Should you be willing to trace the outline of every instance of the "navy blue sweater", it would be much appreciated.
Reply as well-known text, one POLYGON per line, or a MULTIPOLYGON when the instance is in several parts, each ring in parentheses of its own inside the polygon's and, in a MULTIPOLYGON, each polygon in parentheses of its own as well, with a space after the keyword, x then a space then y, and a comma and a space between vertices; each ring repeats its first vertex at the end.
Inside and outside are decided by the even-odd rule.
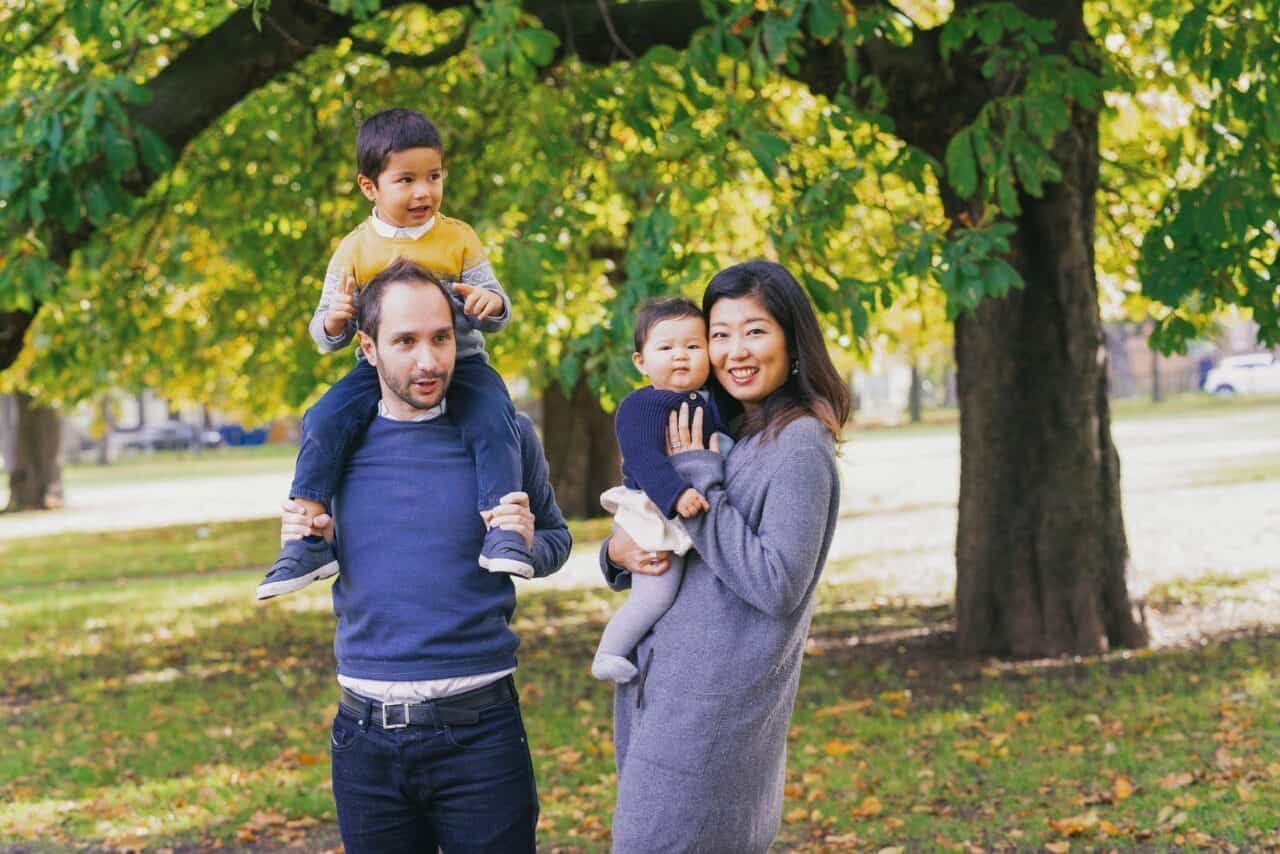
POLYGON ((682 403, 689 403, 691 420, 695 409, 703 409, 703 440, 705 449, 713 433, 724 430, 713 402, 696 392, 681 393, 646 387, 629 394, 616 411, 615 426, 622 459, 622 471, 625 487, 642 490, 655 505, 669 518, 675 517, 678 497, 693 485, 675 471, 665 450, 669 413, 678 410, 682 403))
MULTIPOLYGON (((456 424, 447 415, 426 422, 402 422, 376 417, 347 466, 334 506, 342 571, 332 589, 337 625, 334 645, 339 674, 355 678, 398 681, 427 680, 492 672, 516 666, 517 637, 508 625, 516 603, 511 576, 484 571, 477 565, 485 530, 476 508, 475 466, 456 424)), ((535 517, 534 568, 539 577, 558 570, 570 553, 571 539, 549 483, 546 462, 531 421, 519 414, 524 485, 535 517)))

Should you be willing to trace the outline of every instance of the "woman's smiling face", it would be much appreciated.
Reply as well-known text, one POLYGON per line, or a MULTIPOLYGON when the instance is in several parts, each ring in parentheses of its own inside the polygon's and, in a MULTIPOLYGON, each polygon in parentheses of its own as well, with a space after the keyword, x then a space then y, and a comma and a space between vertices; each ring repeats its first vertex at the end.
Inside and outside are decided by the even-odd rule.
POLYGON ((787 381, 790 365, 784 330, 755 295, 747 295, 736 298, 721 298, 712 305, 709 318, 709 353, 712 367, 717 379, 730 396, 741 402, 748 413, 787 381))

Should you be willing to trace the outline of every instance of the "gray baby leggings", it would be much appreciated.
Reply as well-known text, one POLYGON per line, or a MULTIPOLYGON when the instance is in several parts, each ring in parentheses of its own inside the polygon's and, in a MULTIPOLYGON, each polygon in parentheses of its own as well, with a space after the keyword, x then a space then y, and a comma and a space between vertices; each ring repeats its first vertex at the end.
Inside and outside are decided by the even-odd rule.
POLYGON ((653 625, 673 605, 682 579, 685 557, 672 554, 669 559, 670 568, 659 577, 632 573, 631 589, 627 600, 612 616, 603 634, 597 652, 627 657, 653 625))

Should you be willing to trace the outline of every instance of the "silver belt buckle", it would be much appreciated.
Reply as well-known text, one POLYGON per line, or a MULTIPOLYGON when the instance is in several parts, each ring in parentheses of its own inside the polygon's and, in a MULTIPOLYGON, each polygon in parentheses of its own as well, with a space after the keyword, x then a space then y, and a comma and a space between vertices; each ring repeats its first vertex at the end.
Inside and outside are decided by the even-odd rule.
POLYGON ((382 729, 389 730, 405 728, 409 727, 409 719, 410 715, 409 710, 410 703, 405 702, 393 704, 382 704, 382 729), (398 707, 402 708, 403 722, 394 724, 388 723, 388 709, 398 707))

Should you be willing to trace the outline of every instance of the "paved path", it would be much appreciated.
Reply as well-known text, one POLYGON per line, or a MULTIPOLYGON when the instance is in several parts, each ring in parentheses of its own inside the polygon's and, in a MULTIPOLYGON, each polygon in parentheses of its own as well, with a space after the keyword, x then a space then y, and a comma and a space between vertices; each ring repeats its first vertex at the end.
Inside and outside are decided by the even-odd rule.
MULTIPOLYGON (((1230 575, 1280 568, 1280 477, 1250 482, 1222 483, 1255 465, 1266 465, 1273 475, 1280 470, 1280 412, 1270 409, 1120 422, 1114 432, 1122 456, 1126 522, 1133 559, 1133 582, 1139 592, 1153 583, 1209 571, 1230 575)), ((843 455, 843 519, 837 531, 829 563, 830 577, 872 581, 886 593, 934 590, 946 596, 954 584, 955 507, 959 480, 958 438, 953 432, 881 432, 858 434, 843 455)), ((274 515, 290 481, 284 467, 277 473, 82 486, 71 491, 67 507, 59 513, 0 515, 0 539, 67 532, 143 527, 274 515)), ((582 544, 561 573, 541 585, 578 586, 599 583, 594 545, 582 544)))

